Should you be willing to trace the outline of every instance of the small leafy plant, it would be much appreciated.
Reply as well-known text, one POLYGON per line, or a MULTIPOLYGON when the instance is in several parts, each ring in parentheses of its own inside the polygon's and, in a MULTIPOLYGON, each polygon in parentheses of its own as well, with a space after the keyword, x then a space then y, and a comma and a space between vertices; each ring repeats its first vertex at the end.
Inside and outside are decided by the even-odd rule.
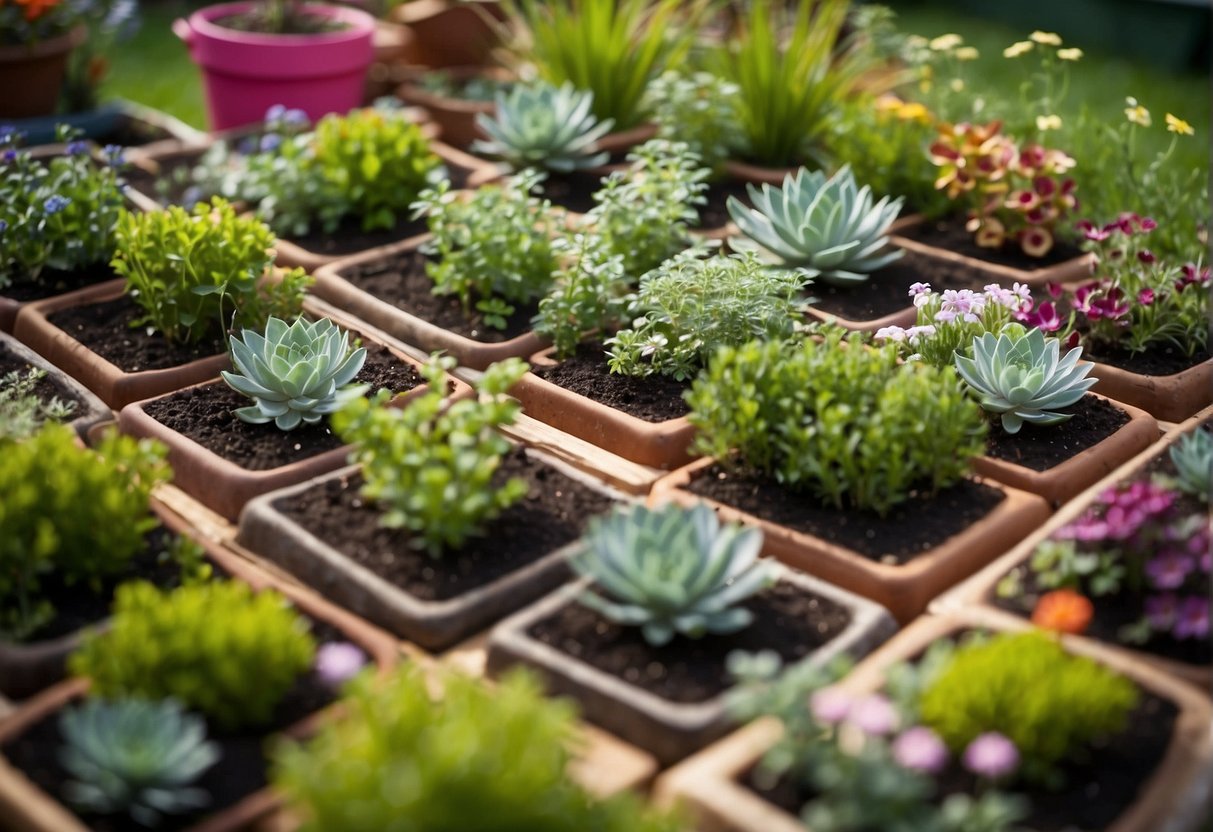
POLYGON ((218 744, 206 739, 206 724, 200 717, 186 713, 177 701, 170 699, 152 702, 138 699, 107 700, 90 698, 82 704, 64 711, 58 720, 64 743, 58 755, 71 779, 62 786, 66 800, 84 811, 103 814, 125 814, 144 827, 155 827, 165 815, 182 813, 208 806, 210 799, 206 792, 192 784, 221 757, 218 744))
POLYGON ((762 540, 761 531, 734 524, 722 527, 711 508, 701 503, 688 510, 670 502, 657 510, 638 505, 591 520, 584 539, 585 547, 571 562, 578 574, 592 578, 598 591, 589 590, 580 597, 582 603, 621 625, 639 626, 647 643, 661 647, 678 634, 697 639, 707 634, 730 634, 750 625, 754 615, 736 605, 776 582, 774 568, 769 561, 758 561, 762 540))
POLYGON ((517 477, 495 487, 494 476, 511 445, 497 430, 514 422, 522 407, 506 393, 528 369, 526 363, 514 358, 490 366, 476 386, 477 397, 446 404, 447 372, 455 363, 449 358, 433 358, 421 370, 429 388, 404 408, 388 408, 386 390, 371 399, 357 399, 332 417, 333 429, 345 441, 357 446, 350 459, 361 463, 364 480, 362 495, 384 508, 380 521, 384 527, 407 529, 412 535, 410 543, 436 557, 482 532, 484 525, 526 495, 525 483, 517 477))
POLYGON ((312 323, 301 317, 291 324, 272 316, 267 322, 264 336, 250 330, 229 340, 232 360, 238 373, 223 371, 219 374, 232 389, 253 399, 254 404, 234 411, 238 418, 252 424, 274 423, 280 430, 290 431, 302 424, 314 424, 366 392, 369 386, 351 383, 361 369, 366 357, 366 348, 351 349, 347 334, 326 317, 312 323))
POLYGON ((14 370, 0 377, 0 443, 25 439, 33 435, 47 422, 64 422, 76 411, 76 402, 60 400, 57 396, 45 401, 34 392, 37 385, 46 375, 46 370, 31 367, 24 375, 14 370))
POLYGON ((1203 429, 1197 429, 1179 439, 1169 451, 1169 457, 1177 473, 1177 486, 1186 493, 1208 500, 1213 494, 1213 433, 1203 429))
POLYGON ((709 72, 682 73, 671 70, 654 79, 648 88, 647 99, 658 129, 658 137, 668 141, 683 142, 715 176, 720 173, 723 163, 745 143, 740 129, 736 103, 740 88, 735 84, 709 72))
POLYGON ((616 328, 627 307, 627 294, 633 285, 631 276, 625 271, 623 255, 609 253, 601 237, 593 233, 576 233, 560 247, 567 261, 546 297, 540 300, 538 312, 532 322, 535 331, 551 340, 559 357, 567 357, 573 353, 587 332, 597 329, 605 331, 616 328))
POLYGON ((499 92, 495 98, 496 115, 477 114, 476 123, 489 137, 488 141, 478 140, 472 144, 472 151, 502 158, 514 171, 536 166, 563 173, 600 165, 607 161, 608 153, 596 151, 596 142, 612 128, 613 120, 599 121, 592 113, 593 93, 575 89, 569 82, 557 87, 542 83, 533 85, 518 85, 506 92, 499 92))
POLYGON ((67 663, 72 674, 92 679, 92 691, 104 697, 125 696, 157 700, 173 696, 186 707, 198 710, 225 729, 265 724, 297 678, 310 668, 316 648, 307 623, 275 590, 256 592, 236 580, 189 584, 165 593, 146 581, 135 581, 118 587, 110 629, 88 635, 67 663))
POLYGON ((256 219, 239 216, 228 202, 216 196, 210 204, 199 204, 192 213, 176 206, 150 213, 122 212, 116 229, 117 247, 112 265, 116 272, 127 279, 127 290, 145 313, 135 324, 152 326, 170 342, 195 343, 224 331, 229 319, 239 328, 261 329, 270 317, 295 318, 301 309, 304 289, 311 281, 300 268, 284 274, 279 281, 267 280, 267 273, 273 263, 275 238, 268 228, 256 219))
POLYGON ((866 281, 871 273, 900 258, 905 252, 889 247, 888 229, 901 210, 902 198, 883 197, 874 204, 870 187, 858 188, 850 169, 845 166, 831 177, 802 168, 794 175, 785 176, 782 187, 748 185, 748 191, 754 207, 747 206, 735 197, 728 198, 729 214, 744 236, 730 239, 730 243, 736 250, 754 249, 779 266, 795 268, 828 284, 847 286, 866 281))

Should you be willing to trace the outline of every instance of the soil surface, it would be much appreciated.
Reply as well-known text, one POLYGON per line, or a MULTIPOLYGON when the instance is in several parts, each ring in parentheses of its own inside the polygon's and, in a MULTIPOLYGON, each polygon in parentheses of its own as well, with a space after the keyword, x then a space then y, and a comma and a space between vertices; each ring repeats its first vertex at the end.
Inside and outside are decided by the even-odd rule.
POLYGON ((509 477, 521 477, 528 485, 528 495, 487 525, 483 534, 468 541, 463 547, 435 559, 414 546, 408 531, 380 527, 381 510, 361 498, 361 475, 330 480, 273 504, 279 511, 362 566, 421 600, 440 602, 485 586, 581 537, 589 517, 607 511, 612 505, 610 498, 528 456, 525 450, 517 449, 503 459, 494 481, 503 484, 509 477))
POLYGON ((361 217, 346 217, 333 232, 328 232, 317 226, 304 236, 287 236, 281 237, 312 253, 329 256, 337 256, 350 254, 400 241, 426 232, 429 228, 424 220, 409 220, 409 211, 403 210, 393 228, 367 231, 362 230, 361 217))
MULTIPOLYGON (((303 460, 344 445, 331 431, 326 417, 314 425, 303 425, 291 431, 282 431, 273 424, 250 424, 239 419, 234 413, 235 409, 251 405, 251 400, 219 381, 203 386, 180 391, 147 403, 143 408, 154 419, 211 451, 251 471, 267 470, 303 460)), ((387 388, 394 393, 404 393, 424 382, 411 365, 401 362, 383 345, 367 344, 367 361, 355 380, 372 385, 371 389, 387 388)))
POLYGON ((977 259, 1028 271, 1033 271, 1071 260, 1082 255, 1083 251, 1077 245, 1059 239, 1045 257, 1032 257, 1026 254, 1014 242, 996 250, 977 246, 972 233, 965 230, 963 221, 954 217, 937 220, 927 220, 917 226, 899 232, 899 236, 977 259))
POLYGON ((805 290, 818 310, 857 322, 875 320, 914 306, 908 288, 918 282, 929 283, 935 291, 968 289, 980 292, 984 286, 992 282, 988 275, 983 276, 963 264, 932 257, 907 250, 903 256, 889 265, 873 273, 867 281, 852 287, 831 286, 819 280, 811 282, 805 290))
POLYGON ((133 189, 163 205, 180 205, 190 208, 194 206, 185 206, 185 199, 192 186, 190 174, 204 154, 204 150, 195 151, 161 158, 156 161, 159 171, 159 176, 137 166, 128 167, 123 173, 124 178, 133 189))
POLYGON ((760 474, 743 472, 729 472, 717 464, 699 473, 687 488, 690 492, 742 510, 756 517, 849 548, 870 559, 888 564, 901 565, 943 543, 990 513, 1005 497, 1004 491, 966 480, 934 496, 918 495, 899 505, 882 518, 873 511, 841 510, 824 506, 810 495, 797 493, 760 474))
POLYGON ((682 703, 696 703, 709 700, 733 686, 733 682, 725 663, 731 651, 775 650, 786 665, 800 661, 841 634, 851 622, 850 614, 844 607, 787 582, 781 582, 739 605, 755 614, 751 625, 731 635, 707 635, 697 640, 678 635, 666 645, 654 648, 644 639, 639 627, 622 627, 580 603, 572 603, 528 629, 528 635, 594 667, 670 701, 682 703))
POLYGON ((699 214, 699 223, 694 227, 698 230, 708 230, 722 227, 731 221, 727 206, 729 197, 733 196, 748 206, 752 205, 747 189, 747 182, 731 178, 726 178, 721 180, 709 182, 708 190, 703 194, 707 202, 697 207, 699 214))
POLYGON ((1147 376, 1168 376, 1176 374, 1209 360, 1213 352, 1207 349, 1190 356, 1185 352, 1169 344, 1160 344, 1141 352, 1134 353, 1124 349, 1104 346, 1096 344, 1086 351, 1084 357, 1128 371, 1147 376))
POLYGON ((437 295, 433 293, 434 284, 426 271, 427 256, 417 251, 404 251, 383 259, 342 269, 340 276, 358 289, 426 321, 456 334, 484 343, 501 343, 529 331, 531 319, 537 310, 537 304, 520 305, 507 320, 505 328, 499 330, 485 324, 483 315, 475 310, 476 298, 472 302, 469 312, 455 295, 437 295))
POLYGON ((0 295, 19 302, 32 302, 112 280, 118 277, 107 262, 94 264, 81 269, 69 271, 47 268, 42 271, 37 281, 27 281, 17 280, 7 287, 0 289, 0 295))
POLYGON ((606 174, 581 171, 566 173, 549 171, 547 177, 541 184, 542 195, 553 203, 575 213, 586 213, 596 205, 592 197, 601 187, 602 180, 606 174))
POLYGON ((175 367, 225 352, 226 344, 222 337, 205 338, 198 344, 173 344, 165 340, 160 334, 145 327, 132 327, 132 322, 142 316, 142 310, 127 294, 113 300, 60 310, 49 314, 48 321, 126 373, 175 367))
POLYGON ((1087 394, 1071 410, 1072 418, 1057 425, 1047 426, 1024 423, 1017 434, 1008 434, 1002 429, 1000 417, 991 414, 986 453, 990 456, 1038 471, 1046 471, 1064 462, 1109 437, 1130 421, 1129 414, 1105 400, 1087 394))
MULTIPOLYGON (((78 405, 68 417, 69 421, 84 414, 81 400, 74 392, 57 382, 48 372, 33 386, 32 394, 44 403, 56 398, 63 403, 74 403, 78 405)), ((30 370, 36 368, 0 343, 0 378, 12 372, 17 372, 23 379, 30 370)))
POLYGON ((678 381, 663 375, 639 377, 610 373, 605 352, 606 348, 598 342, 580 344, 574 355, 553 366, 533 368, 537 376, 570 391, 648 422, 659 423, 686 415, 691 410, 681 396, 690 386, 690 381, 678 381))

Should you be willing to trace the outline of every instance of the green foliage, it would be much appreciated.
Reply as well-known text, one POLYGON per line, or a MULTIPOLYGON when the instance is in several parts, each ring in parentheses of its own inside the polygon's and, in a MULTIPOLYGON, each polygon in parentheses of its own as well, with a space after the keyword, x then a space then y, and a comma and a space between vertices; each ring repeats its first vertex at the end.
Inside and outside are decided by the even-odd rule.
POLYGON ((117 247, 112 268, 127 280, 126 288, 144 312, 137 325, 151 325, 171 342, 195 343, 224 331, 230 316, 236 328, 261 329, 270 317, 295 318, 301 309, 304 290, 311 280, 299 268, 283 275, 279 281, 267 280, 267 270, 273 265, 275 238, 267 227, 256 219, 238 216, 231 204, 216 196, 209 205, 201 202, 191 213, 177 206, 150 213, 122 212, 116 229, 117 247))
POLYGON ((254 404, 234 411, 240 420, 254 424, 263 424, 272 420, 280 430, 290 431, 302 424, 314 424, 366 392, 368 386, 351 383, 362 367, 366 356, 365 348, 352 349, 345 333, 327 317, 311 323, 300 316, 292 325, 272 316, 267 322, 264 337, 251 329, 229 340, 232 360, 238 374, 222 370, 221 377, 233 389, 253 399, 254 404))
POLYGON ((24 376, 15 370, 0 377, 0 443, 28 438, 38 431, 46 422, 65 422, 76 409, 76 403, 53 397, 47 402, 34 393, 38 382, 46 376, 46 370, 31 367, 24 376))
POLYGON ((1170 448, 1169 457, 1177 472, 1177 483, 1180 489, 1195 496, 1209 499, 1213 491, 1213 433, 1199 428, 1183 436, 1170 448))
POLYGON ((673 817, 655 813, 629 793, 606 799, 596 799, 568 776, 574 727, 571 707, 566 702, 545 700, 537 682, 522 673, 509 674, 494 688, 461 673, 443 675, 441 696, 435 694, 424 675, 414 664, 402 664, 382 681, 363 674, 350 685, 344 718, 327 722, 307 744, 284 744, 275 749, 272 781, 302 818, 304 832, 445 832, 491 828, 497 832, 674 832, 682 827, 673 817))
POLYGON ((135 699, 108 701, 92 698, 61 713, 59 724, 65 745, 58 752, 64 768, 71 778, 62 788, 69 803, 85 811, 104 814, 124 813, 143 826, 156 827, 163 815, 183 813, 209 805, 209 794, 191 785, 220 758, 219 745, 206 739, 206 724, 200 717, 186 713, 175 699, 152 702, 135 699))
POLYGON ((794 267, 830 285, 849 286, 866 281, 871 273, 900 258, 904 252, 895 248, 889 250, 888 229, 900 211, 903 199, 884 196, 874 204, 870 187, 859 188, 849 168, 845 166, 832 176, 802 168, 794 175, 785 176, 782 187, 747 185, 753 208, 730 195, 728 202, 728 212, 744 236, 730 239, 730 245, 737 250, 755 249, 770 261, 784 267, 794 267))
POLYGON ((581 602, 621 625, 640 626, 646 642, 655 646, 665 645, 678 633, 691 638, 736 632, 751 624, 753 613, 736 605, 776 582, 773 564, 758 559, 762 543, 762 531, 733 524, 722 527, 712 509, 702 503, 689 510, 670 502, 657 510, 638 505, 592 519, 584 538, 585 547, 570 562, 580 575, 592 578, 606 597, 590 589, 581 596, 581 602))
POLYGON ((109 154, 105 163, 92 160, 88 145, 77 141, 80 132, 59 128, 59 139, 72 142, 68 153, 45 159, 35 159, 28 150, 17 150, 17 133, 0 131, 0 154, 13 154, 0 157, 0 290, 15 282, 37 283, 45 269, 72 271, 108 261, 114 249, 114 227, 123 205, 120 153, 109 154))
POLYGON ((776 0, 752 0, 738 25, 737 34, 721 44, 710 57, 715 73, 738 87, 739 126, 745 138, 745 154, 754 161, 771 166, 791 166, 817 155, 839 103, 850 93, 856 79, 865 66, 864 52, 841 35, 849 4, 848 0, 809 0, 795 4, 795 12, 776 0))
POLYGON ((1022 580, 1024 573, 1030 570, 1034 583, 1044 590, 1067 588, 1095 597, 1110 595, 1119 591, 1127 573, 1125 559, 1120 551, 1080 551, 1073 540, 1046 540, 1041 542, 1033 553, 1026 569, 1021 567, 1011 572, 998 584, 997 591, 1000 597, 1015 598, 1023 594, 1022 580))
POLYGON ((744 142, 738 123, 737 98, 741 89, 735 84, 708 72, 681 73, 671 70, 654 79, 649 86, 647 99, 658 129, 658 138, 684 142, 714 174, 719 173, 722 165, 744 142))
POLYGON ((539 302, 539 310, 532 323, 535 331, 551 340, 559 357, 566 357, 574 352, 585 334, 595 329, 606 331, 614 329, 626 309, 626 296, 632 284, 623 264, 623 254, 608 254, 600 237, 592 233, 579 233, 563 243, 561 249, 568 259, 548 295, 539 302))
POLYGON ((171 473, 164 459, 166 452, 162 445, 108 433, 93 451, 81 448, 73 430, 58 424, 46 426, 23 442, 0 442, 0 558, 0 632, 11 638, 24 638, 51 619, 55 610, 38 595, 44 579, 51 577, 68 585, 86 583, 99 591, 101 578, 122 572, 136 554, 144 549, 144 535, 157 524, 149 509, 149 494, 157 484, 168 480, 171 473))
POLYGON ((1026 333, 1021 325, 1005 327, 998 336, 988 332, 972 341, 972 359, 958 352, 954 358, 957 371, 986 411, 1001 415, 1002 428, 1009 434, 1017 433, 1025 421, 1033 424, 1054 425, 1068 420, 1072 416, 1058 411, 1076 404, 1099 379, 1088 376, 1092 368, 1091 363, 1078 364, 1083 350, 1079 347, 1070 350, 1060 358, 1060 342, 1055 338, 1046 338, 1040 329, 1034 328, 1026 333))
POLYGON ((595 153, 597 140, 611 129, 613 122, 609 119, 600 122, 592 113, 593 93, 577 90, 568 82, 558 88, 545 83, 529 85, 518 84, 506 92, 498 92, 495 98, 496 115, 477 114, 476 125, 490 137, 488 141, 478 140, 472 144, 472 151, 499 157, 515 170, 536 166, 560 173, 605 164, 609 155, 605 152, 595 153))
POLYGON ((688 4, 677 0, 508 0, 503 6, 523 31, 519 50, 527 61, 535 63, 541 78, 553 84, 566 84, 593 93, 593 111, 599 120, 613 120, 621 129, 638 125, 646 115, 644 96, 648 84, 668 67, 676 66, 686 57, 695 36, 695 27, 706 4, 699 0, 688 4))
POLYGON ((867 348, 860 333, 846 336, 834 327, 826 329, 820 343, 811 338, 787 344, 776 341, 721 348, 687 394, 692 422, 699 428, 695 449, 729 463, 735 450, 740 463, 838 508, 870 509, 883 514, 915 493, 934 493, 959 481, 969 470, 969 459, 983 451, 986 423, 977 405, 969 400, 956 373, 913 362, 899 366, 896 347, 867 348))
POLYGON ((1023 775, 1031 779, 1055 779, 1057 766, 1066 760, 1081 759, 1088 743, 1121 730, 1138 700, 1138 690, 1129 680, 1087 658, 1068 655, 1058 642, 1042 633, 1029 633, 995 636, 983 644, 963 646, 922 695, 921 708, 922 721, 937 731, 952 750, 959 753, 979 734, 996 730, 1014 742, 1021 756, 1023 775))
POLYGON ((350 458, 362 464, 363 495, 383 507, 382 526, 406 529, 413 534, 411 543, 437 557, 483 531, 484 525, 526 495, 525 482, 514 478, 496 488, 492 482, 502 459, 512 446, 497 430, 514 422, 522 407, 506 393, 528 371, 528 364, 514 358, 491 365, 476 385, 477 396, 446 405, 447 371, 454 366, 453 358, 434 358, 421 370, 429 388, 403 408, 386 408, 389 395, 383 390, 374 399, 358 399, 332 417, 333 430, 344 440, 358 446, 350 458))
POLYGON ((549 201, 531 195, 542 179, 542 174, 528 169, 498 184, 481 187, 467 196, 449 193, 447 183, 423 192, 416 207, 426 214, 432 236, 422 250, 433 258, 427 264, 427 272, 434 282, 434 293, 457 295, 467 310, 475 299, 489 326, 504 327, 508 316, 515 311, 512 304, 528 304, 543 296, 552 284, 553 274, 559 268, 554 237, 563 220, 563 211, 553 208, 549 201))
POLYGON ((273 718, 275 709, 299 676, 310 667, 316 649, 306 621, 274 590, 255 592, 243 583, 233 581, 195 582, 165 593, 143 580, 122 585, 116 591, 110 630, 89 634, 67 663, 72 674, 92 678, 92 692, 107 697, 125 696, 156 700, 174 696, 189 708, 199 710, 224 729, 263 725, 273 718))
POLYGON ((610 349, 608 363, 612 372, 640 376, 662 373, 680 379, 693 377, 721 345, 739 346, 752 339, 781 338, 791 335, 800 312, 803 277, 794 272, 766 268, 752 253, 703 259, 694 253, 676 256, 644 276, 627 312, 632 324, 605 342, 610 349))

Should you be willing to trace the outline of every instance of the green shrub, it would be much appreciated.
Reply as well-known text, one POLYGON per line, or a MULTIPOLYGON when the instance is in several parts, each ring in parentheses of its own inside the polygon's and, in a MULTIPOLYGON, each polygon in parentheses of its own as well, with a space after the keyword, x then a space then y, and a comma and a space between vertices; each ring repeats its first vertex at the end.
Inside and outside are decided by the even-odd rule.
POLYGON ((1020 752, 1024 776, 1047 780, 1055 774, 1057 764, 1081 757, 1085 746, 1093 740, 1120 731, 1138 700, 1138 691, 1131 681, 1086 658, 1068 655, 1056 640, 1039 632, 996 636, 984 642, 961 647, 925 690, 919 705, 923 723, 936 730, 954 752, 960 753, 977 735, 995 730, 1013 741, 1020 752))
POLYGON ((300 815, 306 832, 341 830, 348 832, 446 832, 492 828, 496 832, 673 832, 680 827, 674 819, 648 810, 631 794, 597 800, 568 776, 573 728, 571 708, 565 702, 544 700, 538 685, 527 675, 511 674, 493 689, 473 678, 454 673, 443 676, 441 697, 434 694, 422 673, 414 665, 402 665, 384 680, 362 675, 350 685, 345 718, 327 723, 310 743, 283 745, 275 750, 272 780, 300 815))
POLYGON ((506 393, 529 368, 524 362, 513 358, 490 366, 476 385, 477 395, 446 406, 447 372, 455 363, 449 358, 434 358, 421 370, 429 388, 403 408, 386 407, 391 395, 382 390, 374 399, 358 399, 331 417, 333 429, 344 441, 357 445, 350 458, 362 464, 363 495, 383 507, 382 526, 405 529, 412 533, 411 543, 437 557, 481 532, 484 525, 526 494, 525 484, 516 478, 494 488, 494 476, 511 445, 497 430, 514 422, 522 407, 506 393))
POLYGON ((46 376, 46 371, 31 367, 24 375, 14 370, 0 377, 0 442, 27 438, 37 432, 45 422, 63 422, 71 417, 76 408, 76 402, 60 400, 57 396, 45 402, 34 391, 39 381, 46 376))
POLYGON ((917 493, 935 493, 959 481, 969 470, 971 457, 982 453, 987 423, 978 405, 970 400, 954 372, 917 363, 897 364, 897 347, 867 348, 860 333, 846 336, 837 328, 826 328, 820 343, 812 338, 793 343, 755 342, 719 350, 687 394, 693 424, 700 428, 695 448, 728 464, 734 450, 741 463, 837 508, 870 509, 882 514, 917 493))
POLYGON ((265 282, 267 271, 273 264, 275 239, 269 228, 257 219, 238 216, 231 204, 216 196, 210 204, 200 203, 192 213, 176 206, 150 213, 122 212, 116 229, 117 247, 112 267, 127 280, 127 290, 145 313, 136 323, 155 327, 168 341, 193 343, 222 332, 231 321, 239 328, 263 329, 269 317, 294 319, 301 309, 304 289, 310 281, 300 268, 283 275, 279 282, 265 282))
POLYGON ((158 523, 148 508, 151 489, 170 478, 163 445, 108 433, 94 452, 81 447, 73 430, 58 424, 46 426, 22 443, 0 442, 0 586, 0 632, 11 638, 23 638, 50 620, 55 610, 38 595, 43 580, 51 576, 67 584, 88 583, 97 587, 101 578, 122 572, 144 546, 144 535, 158 523))
POLYGON ((188 708, 199 710, 223 728, 265 724, 298 677, 310 667, 316 649, 306 621, 276 592, 267 590, 255 594, 248 585, 232 581, 198 582, 164 593, 148 582, 127 583, 117 589, 110 630, 87 636, 79 649, 68 659, 72 674, 92 678, 94 694, 111 697, 124 696, 151 699, 175 697, 188 708))
POLYGON ((648 99, 660 139, 684 142, 714 174, 720 172, 723 163, 745 143, 740 130, 736 101, 740 87, 709 72, 682 73, 669 70, 649 84, 648 99))

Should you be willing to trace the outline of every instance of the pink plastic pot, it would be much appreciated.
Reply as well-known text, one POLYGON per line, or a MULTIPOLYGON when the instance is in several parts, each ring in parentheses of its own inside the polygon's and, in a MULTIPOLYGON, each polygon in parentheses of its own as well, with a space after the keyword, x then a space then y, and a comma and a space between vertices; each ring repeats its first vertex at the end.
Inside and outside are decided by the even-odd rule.
POLYGON ((269 107, 278 104, 303 110, 313 121, 331 112, 343 113, 360 105, 366 72, 373 58, 374 18, 357 9, 322 5, 304 5, 305 12, 349 24, 345 29, 320 34, 278 35, 244 32, 219 26, 213 21, 245 13, 254 4, 240 1, 207 7, 173 23, 173 32, 186 43, 195 62, 202 68, 211 128, 218 131, 261 121, 269 107))

